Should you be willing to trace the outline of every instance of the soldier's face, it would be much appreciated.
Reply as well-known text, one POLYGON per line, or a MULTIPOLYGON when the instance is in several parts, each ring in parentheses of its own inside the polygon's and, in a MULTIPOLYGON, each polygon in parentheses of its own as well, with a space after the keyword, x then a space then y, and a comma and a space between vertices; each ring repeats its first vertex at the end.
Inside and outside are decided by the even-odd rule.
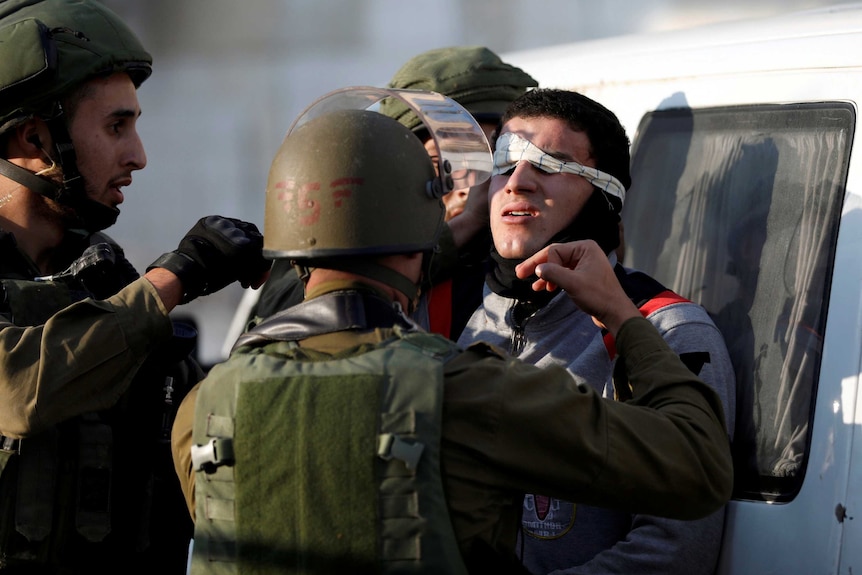
MULTIPOLYGON (((531 256, 545 246, 552 237, 569 225, 583 208, 593 191, 592 184, 579 175, 568 173, 547 173, 523 160, 510 172, 492 177, 489 192, 490 222, 493 240, 498 253, 505 258, 521 259, 531 256)), ((516 117, 509 120, 501 129, 501 135, 508 132, 517 134, 550 155, 564 161, 574 161, 591 168, 596 165, 591 153, 591 144, 585 133, 572 130, 563 120, 546 117, 524 118, 516 117)))
MULTIPOLYGON (((454 190, 444 195, 442 199, 446 209, 445 220, 447 221, 463 212, 466 206, 468 198, 473 188, 468 187, 454 190)), ((439 159, 439 152, 436 144, 433 138, 429 137, 424 143, 425 147, 437 170, 439 159)), ((489 122, 478 122, 489 141, 491 141, 493 133, 496 128, 496 124, 489 122)), ((479 193, 483 193, 484 188, 487 184, 478 185, 479 193)))
POLYGON ((90 80, 75 108, 69 127, 70 135, 75 148, 78 168, 86 184, 86 191, 89 198, 111 207, 116 207, 124 201, 122 189, 132 183, 132 172, 146 166, 146 155, 136 128, 136 123, 141 113, 134 85, 126 73, 116 73, 108 77, 90 80))

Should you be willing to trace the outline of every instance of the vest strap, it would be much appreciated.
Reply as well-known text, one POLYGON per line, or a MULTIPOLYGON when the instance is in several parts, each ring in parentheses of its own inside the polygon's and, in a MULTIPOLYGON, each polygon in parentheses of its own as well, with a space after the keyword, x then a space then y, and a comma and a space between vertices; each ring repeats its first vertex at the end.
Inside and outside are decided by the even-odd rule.
POLYGON ((214 438, 203 445, 191 445, 191 453, 193 469, 197 471, 203 471, 207 473, 213 473, 216 468, 225 465, 233 465, 235 461, 232 438, 214 438))
POLYGON ((102 541, 111 531, 111 485, 113 481, 112 452, 114 447, 112 427, 100 421, 95 414, 84 414, 78 428, 78 444, 79 448, 78 461, 77 499, 75 521, 76 531, 88 541, 93 542, 102 541))
POLYGON ((43 541, 50 533, 53 521, 53 499, 45 494, 53 494, 58 464, 57 457, 58 429, 54 428, 26 440, 27 448, 20 458, 17 481, 18 493, 15 503, 15 530, 31 542, 43 541))
POLYGON ((403 440, 400 436, 393 434, 386 433, 378 435, 378 445, 377 456, 386 461, 393 459, 397 459, 404 462, 407 468, 412 471, 416 469, 420 458, 424 449, 424 445, 420 442, 410 443, 403 440))
POLYGON ((12 453, 16 453, 20 451, 20 441, 21 440, 0 435, 0 451, 3 451, 12 453))

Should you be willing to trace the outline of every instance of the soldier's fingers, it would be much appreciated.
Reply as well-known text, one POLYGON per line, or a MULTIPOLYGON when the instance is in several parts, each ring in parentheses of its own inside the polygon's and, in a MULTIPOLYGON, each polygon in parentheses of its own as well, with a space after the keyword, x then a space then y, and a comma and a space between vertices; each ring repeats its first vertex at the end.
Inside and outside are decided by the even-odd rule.
POLYGON ((524 279, 534 274, 537 264, 544 263, 547 259, 548 247, 546 247, 517 265, 515 269, 516 275, 519 279, 524 279))
POLYGON ((549 262, 545 262, 536 266, 536 274, 540 279, 533 284, 533 289, 539 291, 536 284, 541 284, 540 288, 549 291, 553 291, 560 287, 566 288, 566 283, 571 283, 566 280, 566 275, 571 273, 571 270, 558 264, 549 262))

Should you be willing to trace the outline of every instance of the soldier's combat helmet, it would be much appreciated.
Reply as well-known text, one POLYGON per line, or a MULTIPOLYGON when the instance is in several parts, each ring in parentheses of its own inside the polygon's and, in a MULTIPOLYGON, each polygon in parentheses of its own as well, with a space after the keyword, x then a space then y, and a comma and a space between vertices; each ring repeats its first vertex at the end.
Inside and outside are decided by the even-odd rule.
POLYGON ((480 126, 463 107, 438 93, 358 87, 327 94, 307 109, 292 126, 273 160, 267 185, 264 230, 264 254, 271 258, 287 258, 305 266, 342 269, 370 277, 408 293, 410 284, 381 276, 370 262, 375 256, 430 251, 437 245, 446 211, 440 198, 454 188, 475 185, 488 178, 491 166, 490 148, 480 126), (374 109, 385 98, 398 98, 421 118, 441 150, 438 166, 434 165, 418 137, 402 124, 374 109))

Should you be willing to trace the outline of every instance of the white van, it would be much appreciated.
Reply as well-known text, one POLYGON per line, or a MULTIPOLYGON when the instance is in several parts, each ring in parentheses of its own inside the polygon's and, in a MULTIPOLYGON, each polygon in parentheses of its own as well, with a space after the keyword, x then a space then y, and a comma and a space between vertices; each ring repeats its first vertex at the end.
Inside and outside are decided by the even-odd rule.
POLYGON ((736 490, 729 508, 719 574, 797 574, 862 572, 862 408, 859 389, 862 354, 862 154, 853 152, 854 143, 862 144, 856 120, 862 98, 862 5, 851 4, 775 18, 711 26, 692 30, 591 41, 505 55, 504 59, 525 69, 544 86, 581 91, 616 112, 632 139, 632 185, 624 211, 626 247, 625 265, 645 271, 683 295, 705 306, 725 335, 738 375, 736 490))

